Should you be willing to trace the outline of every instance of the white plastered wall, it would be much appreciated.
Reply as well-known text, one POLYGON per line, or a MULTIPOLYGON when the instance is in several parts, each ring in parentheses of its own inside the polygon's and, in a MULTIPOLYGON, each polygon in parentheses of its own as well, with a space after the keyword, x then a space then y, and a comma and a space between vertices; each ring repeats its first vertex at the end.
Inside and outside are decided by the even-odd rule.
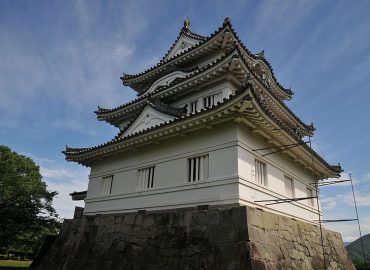
MULTIPOLYGON (((252 150, 268 146, 265 140, 259 135, 255 133, 245 125, 239 125, 238 130, 238 139, 239 143, 238 150, 238 164, 240 180, 240 185, 239 189, 240 195, 240 203, 257 206, 262 208, 269 202, 261 202, 257 203, 254 201, 269 200, 280 198, 290 198, 285 189, 285 176, 291 177, 294 181, 295 198, 300 198, 307 197, 306 188, 312 187, 313 177, 303 166, 295 161, 287 155, 282 153, 265 156, 261 155, 272 151, 266 150, 257 152, 252 150), (256 158, 266 164, 268 182, 267 186, 262 186, 257 184, 255 178, 255 162, 256 158)), ((277 204, 268 206, 268 209, 281 214, 285 214, 310 221, 318 219, 316 201, 315 199, 313 208, 309 205, 308 200, 297 201, 297 202, 277 204)))
POLYGON ((86 200, 85 214, 90 214, 120 212, 130 212, 142 209, 153 210, 194 206, 203 204, 212 205, 238 203, 237 148, 237 141, 235 125, 231 123, 216 127, 212 130, 202 129, 188 134, 184 137, 177 137, 155 144, 139 148, 135 151, 125 152, 114 157, 105 159, 93 164, 89 180, 88 192, 86 200), (187 168, 188 158, 198 156, 208 154, 209 158, 209 179, 188 183, 187 178, 187 168), (154 186, 151 190, 139 191, 138 188, 137 170, 155 165, 154 180, 154 186), (114 175, 112 194, 102 196, 99 189, 103 176, 114 175))
POLYGON ((218 125, 211 130, 203 129, 192 132, 183 137, 177 137, 151 145, 127 152, 99 161, 92 165, 85 210, 85 214, 89 214, 138 211, 142 209, 153 210, 188 207, 206 204, 210 205, 233 204, 237 203, 261 208, 278 213, 310 221, 318 219, 315 200, 315 207, 310 207, 307 201, 280 204, 266 207, 262 204, 254 201, 281 198, 287 198, 284 182, 285 175, 294 179, 295 197, 306 197, 306 187, 313 182, 311 174, 298 163, 285 154, 276 154, 263 157, 252 149, 266 147, 267 143, 260 135, 255 133, 245 125, 231 122, 218 125), (209 179, 188 183, 187 178, 188 170, 187 163, 189 158, 209 154, 209 179), (145 168, 155 166, 154 181, 154 188, 139 192, 137 173, 139 169, 145 168), (256 185, 254 169, 256 158, 266 163, 267 170, 268 186, 256 185), (114 175, 112 194, 101 196, 100 191, 102 178, 109 175, 114 175))

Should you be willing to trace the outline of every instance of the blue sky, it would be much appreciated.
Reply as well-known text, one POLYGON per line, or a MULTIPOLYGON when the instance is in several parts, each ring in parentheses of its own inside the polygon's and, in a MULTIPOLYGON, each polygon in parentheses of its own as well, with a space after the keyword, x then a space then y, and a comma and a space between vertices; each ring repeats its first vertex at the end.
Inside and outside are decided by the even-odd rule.
MULTIPOLYGON (((77 147, 96 145, 111 139, 117 131, 106 123, 97 121, 93 111, 99 106, 108 108, 122 104, 135 97, 135 93, 122 85, 119 78, 122 72, 135 73, 142 71, 158 62, 171 46, 179 31, 186 16, 190 17, 192 30, 201 34, 208 35, 221 25, 225 17, 229 16, 234 27, 240 37, 252 52, 264 50, 266 57, 272 65, 276 76, 282 85, 293 88, 295 96, 286 104, 307 123, 313 122, 317 130, 313 140, 315 149, 332 163, 340 162, 346 173, 351 172, 353 176, 358 200, 361 223, 364 233, 370 233, 370 110, 370 30, 370 1, 219 1, 12 1, 0 1, 0 143, 9 146, 15 151, 30 156, 40 165, 43 176, 50 189, 59 191, 55 206, 61 216, 71 218, 75 204, 67 194, 73 191, 86 189, 89 169, 78 165, 65 162, 61 152, 66 144, 77 147)), ((355 217, 349 185, 343 184, 322 189, 322 204, 326 219, 355 217)), ((358 238, 357 223, 335 223, 327 227, 341 232, 346 241, 358 238)))

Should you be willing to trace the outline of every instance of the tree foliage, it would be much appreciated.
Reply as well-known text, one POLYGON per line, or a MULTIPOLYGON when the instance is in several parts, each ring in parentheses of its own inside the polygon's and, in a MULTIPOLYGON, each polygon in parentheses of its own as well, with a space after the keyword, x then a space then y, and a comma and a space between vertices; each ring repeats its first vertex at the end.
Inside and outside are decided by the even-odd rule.
POLYGON ((370 263, 362 260, 356 259, 354 259, 352 260, 357 270, 370 270, 370 263))
POLYGON ((38 248, 42 242, 45 235, 57 232, 59 223, 57 214, 52 205, 53 198, 58 194, 54 191, 51 192, 47 190, 47 185, 42 180, 39 168, 31 158, 15 153, 8 147, 0 145, 0 250, 7 252, 14 252, 34 255, 38 248))

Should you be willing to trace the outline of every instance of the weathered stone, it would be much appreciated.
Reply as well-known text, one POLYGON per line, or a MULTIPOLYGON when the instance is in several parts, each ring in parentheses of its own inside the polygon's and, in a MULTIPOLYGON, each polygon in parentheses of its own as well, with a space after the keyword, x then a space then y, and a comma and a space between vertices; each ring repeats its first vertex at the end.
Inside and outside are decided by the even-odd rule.
MULTIPOLYGON (((83 216, 77 215, 74 220, 65 220, 60 233, 43 256, 38 258, 39 264, 33 267, 37 269, 69 270, 120 269, 131 270, 160 269, 260 270, 315 269, 324 269, 323 254, 320 237, 320 231, 317 226, 249 207, 226 208, 203 210, 187 209, 158 213, 142 212, 135 214, 83 216)), ((340 235, 323 229, 325 257, 327 269, 344 270, 355 270, 342 242, 340 235)))

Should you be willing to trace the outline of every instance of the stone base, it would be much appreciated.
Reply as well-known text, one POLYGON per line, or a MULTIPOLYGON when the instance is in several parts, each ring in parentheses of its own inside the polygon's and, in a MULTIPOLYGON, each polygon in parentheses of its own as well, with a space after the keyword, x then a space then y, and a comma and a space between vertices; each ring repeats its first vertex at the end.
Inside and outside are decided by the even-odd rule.
MULTIPOLYGON (((74 220, 65 220, 59 235, 44 254, 39 259, 39 263, 32 267, 38 269, 68 270, 137 269, 195 269, 227 269, 250 270, 277 269, 281 270, 294 269, 325 269, 323 259, 319 227, 317 226, 254 208, 239 206, 241 207, 210 209, 179 209, 175 211, 161 212, 156 213, 144 212, 133 214, 116 214, 89 216, 83 216, 81 211, 76 213, 74 220)), ((323 229, 327 269, 355 270, 342 241, 340 234, 323 229)))

